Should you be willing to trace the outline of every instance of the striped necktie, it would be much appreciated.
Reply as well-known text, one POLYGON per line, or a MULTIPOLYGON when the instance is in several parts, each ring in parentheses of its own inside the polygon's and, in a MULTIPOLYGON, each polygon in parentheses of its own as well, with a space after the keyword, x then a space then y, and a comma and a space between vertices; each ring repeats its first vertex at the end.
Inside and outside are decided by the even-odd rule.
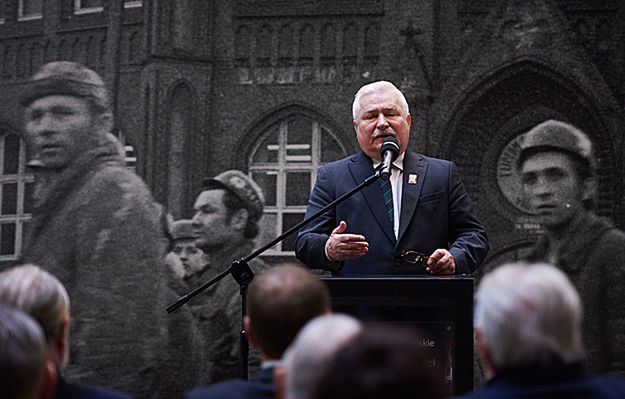
POLYGON ((379 179, 378 182, 380 186, 382 192, 386 210, 387 215, 392 225, 394 221, 394 212, 393 199, 392 186, 390 180, 379 179))

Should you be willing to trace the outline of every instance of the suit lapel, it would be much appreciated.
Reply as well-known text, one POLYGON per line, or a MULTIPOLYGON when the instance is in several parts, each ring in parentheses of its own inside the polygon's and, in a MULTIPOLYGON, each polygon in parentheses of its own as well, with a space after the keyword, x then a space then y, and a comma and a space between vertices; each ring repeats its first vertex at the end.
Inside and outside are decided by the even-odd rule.
POLYGON ((402 196, 398 240, 400 242, 411 220, 416 209, 425 178, 427 168, 427 164, 423 156, 406 150, 404 161, 404 166, 402 182, 402 196))
MULTIPOLYGON (((361 193, 356 195, 363 195, 371 213, 374 219, 391 242, 396 243, 393 227, 386 213, 386 209, 381 191, 377 182, 363 189, 361 193)), ((362 152, 360 152, 351 158, 352 161, 349 165, 350 172, 356 184, 361 183, 374 173, 371 160, 362 152)))

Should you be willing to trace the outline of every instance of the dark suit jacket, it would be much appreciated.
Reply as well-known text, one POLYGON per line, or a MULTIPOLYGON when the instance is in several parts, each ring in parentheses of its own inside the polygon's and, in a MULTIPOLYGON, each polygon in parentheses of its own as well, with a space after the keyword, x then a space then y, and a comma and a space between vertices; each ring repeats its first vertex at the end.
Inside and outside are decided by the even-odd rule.
POLYGON ((115 391, 89 386, 69 384, 65 382, 62 378, 60 378, 53 399, 131 399, 129 395, 115 391))
MULTIPOLYGON (((447 248, 455 259, 457 273, 471 273, 483 262, 489 247, 485 230, 475 214, 472 203, 462 183, 456 167, 452 162, 427 157, 407 151, 404 158, 402 198, 398 240, 394 234, 392 225, 386 214, 382 193, 377 183, 372 184, 314 222, 300 230, 296 243, 296 256, 309 267, 334 270, 337 275, 425 274, 424 265, 406 263, 400 255, 410 249, 429 255, 438 248, 447 248), (330 263, 325 255, 325 244, 331 232, 343 219, 347 222, 347 233, 363 234, 369 244, 369 252, 361 258, 347 261, 340 265, 330 263), (411 175, 416 178, 416 182, 409 181, 411 175)), ((315 185, 308 204, 306 218, 362 182, 374 172, 371 160, 363 152, 323 166, 319 168, 315 185)))
POLYGON ((482 387, 471 393, 457 399, 588 399, 610 399, 625 398, 625 380, 611 377, 587 377, 583 372, 583 368, 578 365, 561 365, 557 368, 553 367, 531 367, 519 369, 512 369, 499 373, 482 387))
POLYGON ((273 367, 267 367, 261 369, 253 379, 246 381, 247 380, 236 379, 212 385, 207 387, 194 390, 185 395, 185 399, 220 399, 224 398, 233 399, 272 399, 274 395, 273 374, 273 367))

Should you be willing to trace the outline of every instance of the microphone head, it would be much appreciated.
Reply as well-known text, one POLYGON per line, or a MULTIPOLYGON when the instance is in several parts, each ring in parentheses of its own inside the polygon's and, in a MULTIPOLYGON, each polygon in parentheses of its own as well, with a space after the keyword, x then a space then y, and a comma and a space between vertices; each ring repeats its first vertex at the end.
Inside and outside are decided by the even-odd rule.
POLYGON ((400 150, 397 139, 394 137, 389 137, 387 138, 386 138, 382 145, 380 149, 381 158, 383 159, 384 157, 385 152, 389 151, 393 153, 393 159, 397 158, 399 155, 399 150, 400 150))

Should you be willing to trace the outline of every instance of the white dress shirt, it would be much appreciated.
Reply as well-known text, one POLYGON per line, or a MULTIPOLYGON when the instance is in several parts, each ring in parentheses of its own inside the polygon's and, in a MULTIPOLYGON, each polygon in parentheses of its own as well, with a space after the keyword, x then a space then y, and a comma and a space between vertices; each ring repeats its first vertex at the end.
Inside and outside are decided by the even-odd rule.
MULTIPOLYGON (((393 162, 391 170, 391 175, 389 179, 391 184, 393 197, 393 209, 394 213, 393 217, 394 223, 394 233, 396 238, 398 238, 401 204, 403 181, 403 164, 405 152, 404 152, 393 162)), ((372 158, 374 169, 382 163, 381 161, 373 160, 372 158)))

